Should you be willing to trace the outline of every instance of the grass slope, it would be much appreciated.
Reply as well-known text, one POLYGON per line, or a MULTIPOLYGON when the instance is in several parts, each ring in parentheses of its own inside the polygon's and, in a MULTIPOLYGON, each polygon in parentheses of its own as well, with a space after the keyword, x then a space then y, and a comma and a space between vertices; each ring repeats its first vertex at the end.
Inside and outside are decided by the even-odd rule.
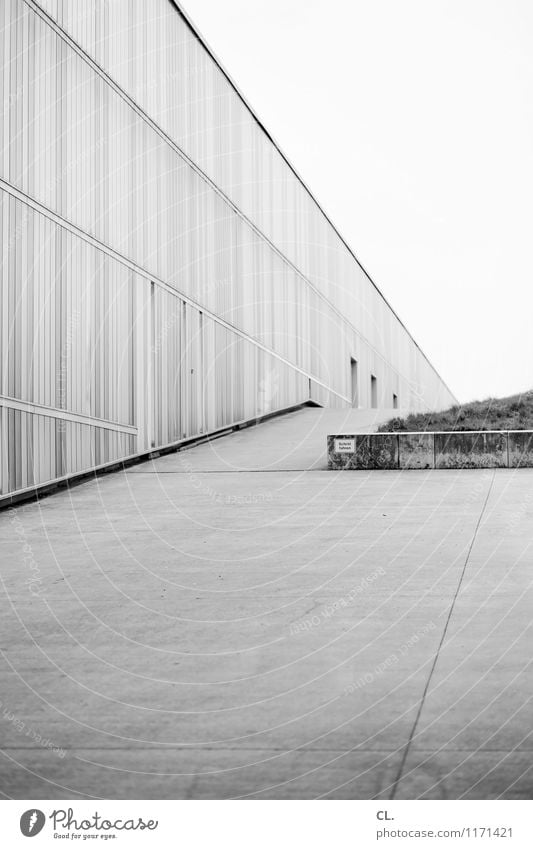
POLYGON ((456 405, 444 411, 415 414, 411 414, 405 418, 395 417, 379 427, 379 432, 403 431, 461 431, 484 430, 514 430, 533 429, 533 391, 504 398, 489 398, 483 401, 477 401, 462 405, 456 405))

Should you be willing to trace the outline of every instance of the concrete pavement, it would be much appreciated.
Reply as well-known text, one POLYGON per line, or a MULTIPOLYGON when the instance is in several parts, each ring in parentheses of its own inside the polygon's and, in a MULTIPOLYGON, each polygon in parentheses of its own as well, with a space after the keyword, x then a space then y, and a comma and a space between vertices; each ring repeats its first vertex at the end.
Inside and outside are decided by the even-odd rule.
POLYGON ((307 409, 57 494, 0 515, 2 570, 0 693, 1 793, 16 798, 522 798, 531 796, 532 602, 533 470, 326 472, 326 433, 370 430, 387 412, 307 409))

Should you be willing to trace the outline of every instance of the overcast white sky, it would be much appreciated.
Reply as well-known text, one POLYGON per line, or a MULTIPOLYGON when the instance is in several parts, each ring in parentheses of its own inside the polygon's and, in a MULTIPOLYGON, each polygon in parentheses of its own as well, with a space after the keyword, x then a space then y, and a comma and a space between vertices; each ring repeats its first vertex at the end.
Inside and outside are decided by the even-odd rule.
POLYGON ((461 401, 533 389, 533 2, 529 0, 184 0, 184 7, 274 137, 445 380, 461 401))

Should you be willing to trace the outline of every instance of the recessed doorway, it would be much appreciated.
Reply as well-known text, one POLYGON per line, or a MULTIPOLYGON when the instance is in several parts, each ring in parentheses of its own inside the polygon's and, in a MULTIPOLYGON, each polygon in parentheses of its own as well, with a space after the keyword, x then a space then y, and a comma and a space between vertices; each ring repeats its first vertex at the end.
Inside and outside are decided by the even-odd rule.
POLYGON ((377 377, 371 374, 371 407, 376 410, 378 406, 378 394, 377 377))
POLYGON ((351 358, 351 402, 353 408, 358 408, 359 404, 358 391, 358 365, 357 361, 353 358, 351 358))

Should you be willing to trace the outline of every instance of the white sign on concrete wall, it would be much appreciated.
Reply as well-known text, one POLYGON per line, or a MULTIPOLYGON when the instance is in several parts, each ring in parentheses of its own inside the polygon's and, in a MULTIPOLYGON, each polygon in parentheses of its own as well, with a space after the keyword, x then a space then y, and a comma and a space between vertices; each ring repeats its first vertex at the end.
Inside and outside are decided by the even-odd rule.
POLYGON ((334 449, 335 453, 346 454, 355 452, 355 439, 354 438, 350 439, 334 439, 334 449))

